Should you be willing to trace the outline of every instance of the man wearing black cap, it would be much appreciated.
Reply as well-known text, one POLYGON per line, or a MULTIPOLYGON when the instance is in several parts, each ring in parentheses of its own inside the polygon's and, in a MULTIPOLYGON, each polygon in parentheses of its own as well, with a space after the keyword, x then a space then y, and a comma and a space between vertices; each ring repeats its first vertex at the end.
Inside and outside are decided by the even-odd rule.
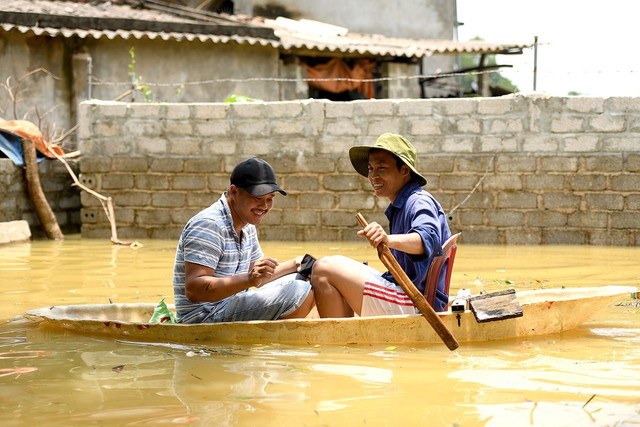
POLYGON ((286 318, 305 317, 314 306, 314 299, 309 282, 295 279, 302 257, 280 263, 274 258, 265 257, 258 241, 256 227, 272 208, 276 191, 286 196, 286 192, 277 185, 275 172, 268 162, 254 157, 238 163, 232 172, 228 189, 217 202, 195 215, 186 225, 179 240, 175 259, 173 284, 176 310, 179 323, 207 323, 252 320, 272 320, 286 318))
MULTIPOLYGON (((386 133, 381 135, 373 146, 353 146, 349 151, 350 160, 356 171, 369 179, 376 197, 387 198, 390 203, 385 212, 389 222, 389 233, 378 223, 372 222, 356 234, 367 239, 371 246, 376 247, 382 243, 387 245, 404 271, 418 289, 423 293, 429 266, 434 256, 442 255, 442 245, 451 235, 442 207, 432 195, 421 188, 427 181, 416 169, 416 150, 409 140, 401 135, 386 133)), ((311 276, 318 312, 321 317, 342 317, 353 316, 354 312, 362 316, 404 314, 416 314, 416 307, 388 271, 384 273, 347 257, 337 255, 321 258, 315 262, 311 276)), ((439 312, 445 309, 449 298, 444 291, 445 279, 442 275, 437 288, 434 309, 439 312)))

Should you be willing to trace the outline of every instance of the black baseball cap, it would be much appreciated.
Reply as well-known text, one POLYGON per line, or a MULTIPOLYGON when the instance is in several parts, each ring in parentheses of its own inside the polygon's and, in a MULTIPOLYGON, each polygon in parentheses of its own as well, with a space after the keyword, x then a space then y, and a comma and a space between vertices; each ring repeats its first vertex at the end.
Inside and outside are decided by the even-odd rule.
POLYGON ((282 188, 277 185, 275 172, 272 166, 264 160, 256 157, 252 157, 237 164, 233 170, 230 177, 230 183, 249 192, 252 195, 257 197, 277 191, 286 196, 287 194, 282 188))

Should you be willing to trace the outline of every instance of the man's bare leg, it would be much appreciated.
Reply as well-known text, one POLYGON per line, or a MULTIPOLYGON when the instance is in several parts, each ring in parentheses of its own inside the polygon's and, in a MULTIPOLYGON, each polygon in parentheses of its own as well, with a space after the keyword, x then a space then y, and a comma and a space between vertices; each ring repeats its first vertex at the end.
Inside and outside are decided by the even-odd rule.
POLYGON ((337 255, 321 258, 314 264, 311 281, 314 290, 318 313, 322 317, 352 317, 355 313, 360 314, 362 305, 362 298, 367 266, 344 256, 337 255))
POLYGON ((307 296, 301 306, 294 311, 288 315, 280 318, 281 319, 305 318, 308 315, 315 305, 314 292, 312 288, 307 296))

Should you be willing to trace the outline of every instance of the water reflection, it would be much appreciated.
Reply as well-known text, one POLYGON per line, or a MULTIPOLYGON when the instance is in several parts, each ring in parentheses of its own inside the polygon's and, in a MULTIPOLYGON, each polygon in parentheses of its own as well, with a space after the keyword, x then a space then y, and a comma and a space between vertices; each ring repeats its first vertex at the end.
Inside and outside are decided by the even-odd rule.
POLYGON ((288 366, 275 361, 255 360, 233 357, 214 357, 210 354, 200 354, 177 356, 174 367, 173 386, 175 394, 185 406, 191 416, 197 416, 202 425, 236 425, 243 418, 259 411, 266 404, 282 403, 292 405, 305 399, 304 389, 309 384, 295 380, 296 373, 288 366))
POLYGON ((183 423, 200 426, 221 425, 257 425, 268 426, 297 425, 455 425, 565 425, 593 418, 590 425, 607 425, 613 420, 631 420, 640 408, 639 351, 624 340, 612 341, 586 330, 523 341, 510 341, 466 346, 453 353, 440 346, 314 346, 254 345, 194 346, 165 343, 142 343, 108 340, 38 329, 24 329, 21 340, 13 333, 14 349, 4 347, 0 360, 0 409, 17 414, 20 424, 40 422, 50 425, 93 423, 148 425, 183 423), (583 410, 582 406, 594 394, 592 401, 583 410))
POLYGON ((235 353, 205 350, 190 351, 183 355, 176 355, 173 377, 175 394, 186 407, 190 416, 197 418, 202 425, 283 425, 291 425, 295 420, 319 422, 322 418, 334 419, 330 413, 336 413, 338 419, 351 409, 361 413, 360 405, 365 401, 383 399, 395 388, 392 384, 393 370, 381 367, 363 366, 362 357, 359 364, 327 363, 327 353, 272 346, 255 346, 235 353))
MULTIPOLYGON (((450 376, 461 381, 478 383, 496 390, 508 390, 535 391, 537 395, 544 393, 565 393, 575 395, 607 395, 613 397, 636 397, 640 386, 640 381, 633 377, 634 369, 626 369, 626 362, 586 362, 578 360, 544 356, 536 356, 530 359, 520 361, 517 368, 511 365, 504 365, 495 369, 475 367, 473 370, 461 369, 450 376), (611 375, 607 373, 616 373, 611 375)), ((491 363, 482 359, 475 361, 483 366, 485 362, 491 363)))

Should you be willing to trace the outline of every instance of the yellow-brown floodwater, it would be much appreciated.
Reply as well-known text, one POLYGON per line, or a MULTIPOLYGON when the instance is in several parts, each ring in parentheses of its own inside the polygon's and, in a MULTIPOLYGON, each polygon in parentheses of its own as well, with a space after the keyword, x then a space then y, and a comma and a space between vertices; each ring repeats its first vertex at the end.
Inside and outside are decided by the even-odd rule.
MULTIPOLYGON (((0 246, 0 290, 3 301, 0 330, 0 407, 3 426, 149 426, 172 425, 213 426, 586 426, 640 426, 640 310, 636 301, 629 298, 602 311, 591 321, 570 332, 539 337, 467 344, 452 352, 442 344, 410 345, 295 346, 266 343, 255 345, 221 344, 193 345, 130 342, 40 328, 18 316, 28 309, 52 305, 119 302, 173 302, 171 280, 175 243, 171 241, 143 241, 143 247, 114 246, 107 240, 90 240, 68 235, 64 242, 39 241, 0 246)), ((510 288, 521 289, 592 286, 614 284, 640 286, 640 248, 545 246, 547 247, 459 245, 452 281, 452 294, 460 288, 491 291, 510 288)), ((262 242, 265 252, 283 261, 308 251, 317 256, 342 253, 382 269, 374 250, 364 243, 288 243, 262 242)))

